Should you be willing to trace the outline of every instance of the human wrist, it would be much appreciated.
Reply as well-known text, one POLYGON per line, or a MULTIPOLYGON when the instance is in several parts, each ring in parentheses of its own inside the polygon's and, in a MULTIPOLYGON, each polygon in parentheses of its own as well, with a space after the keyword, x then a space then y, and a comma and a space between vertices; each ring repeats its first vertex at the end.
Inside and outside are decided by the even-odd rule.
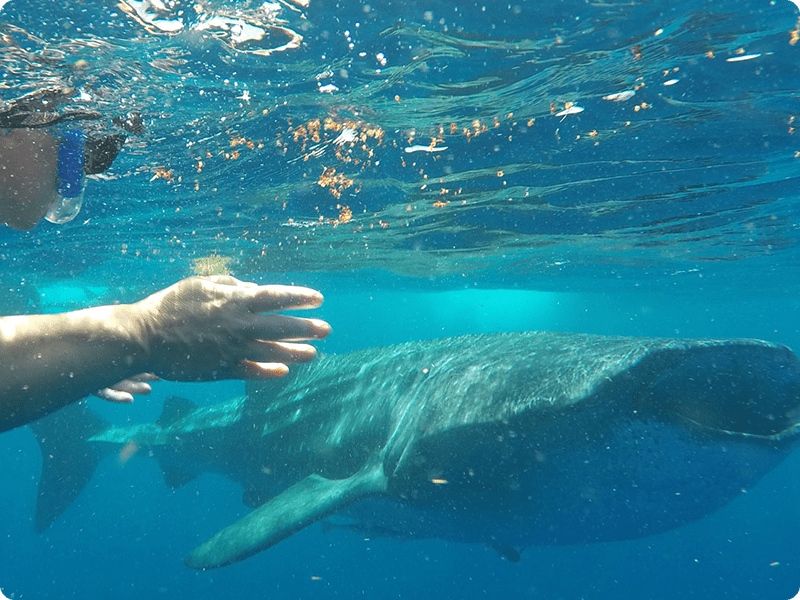
POLYGON ((123 368, 133 374, 149 371, 150 343, 150 329, 146 324, 143 312, 138 304, 120 304, 89 309, 101 311, 97 316, 101 317, 105 324, 104 328, 108 337, 115 341, 114 345, 117 349, 115 358, 122 363, 123 368))

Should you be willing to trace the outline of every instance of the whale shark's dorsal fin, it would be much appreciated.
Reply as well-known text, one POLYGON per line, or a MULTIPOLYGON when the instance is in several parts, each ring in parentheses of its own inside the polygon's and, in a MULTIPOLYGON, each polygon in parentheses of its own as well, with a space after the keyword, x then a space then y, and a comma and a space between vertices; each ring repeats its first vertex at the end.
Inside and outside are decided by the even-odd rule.
POLYGON ((185 417, 193 412, 197 409, 198 405, 190 400, 177 396, 168 396, 165 400, 161 414, 155 423, 165 429, 180 419, 185 417))
POLYGON ((370 495, 386 493, 388 482, 383 465, 383 452, 373 457, 365 467, 347 479, 331 480, 312 474, 235 523, 219 532, 193 551, 184 561, 187 567, 198 569, 208 569, 220 567, 239 561, 268 548, 313 523, 345 507, 370 495))

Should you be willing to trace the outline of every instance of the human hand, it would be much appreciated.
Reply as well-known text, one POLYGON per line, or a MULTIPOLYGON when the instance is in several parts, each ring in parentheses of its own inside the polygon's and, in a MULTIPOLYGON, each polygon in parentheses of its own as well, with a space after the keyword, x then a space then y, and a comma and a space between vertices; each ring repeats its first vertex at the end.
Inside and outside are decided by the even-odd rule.
POLYGON ((262 286, 241 281, 229 276, 190 277, 133 305, 141 325, 141 340, 146 350, 145 368, 166 379, 185 381, 202 381, 226 379, 264 379, 284 376, 288 371, 288 364, 310 361, 317 354, 313 346, 296 342, 303 340, 325 338, 330 332, 330 326, 322 320, 261 313, 319 307, 323 300, 322 294, 308 288, 276 285, 262 286))
POLYGON ((104 388, 95 392, 95 396, 104 400, 115 403, 132 403, 134 400, 133 395, 146 395, 150 393, 152 389, 148 382, 161 380, 160 378, 151 373, 142 373, 119 382, 111 387, 104 388))

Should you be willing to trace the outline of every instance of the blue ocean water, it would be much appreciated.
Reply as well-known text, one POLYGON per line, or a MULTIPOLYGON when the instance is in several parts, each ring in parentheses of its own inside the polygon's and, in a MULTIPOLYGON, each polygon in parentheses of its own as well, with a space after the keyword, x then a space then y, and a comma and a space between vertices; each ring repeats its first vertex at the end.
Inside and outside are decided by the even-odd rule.
MULTIPOLYGON (((318 347, 332 353, 418 339, 490 331, 542 330, 671 337, 755 337, 800 348, 797 181, 800 8, 786 0, 547 2, 279 2, 86 1, 59 5, 13 0, 0 6, 0 99, 7 101, 46 85, 75 87, 72 106, 97 110, 105 117, 79 125, 92 134, 117 132, 111 118, 138 111, 148 128, 130 138, 109 172, 87 183, 85 206, 77 220, 59 227, 44 223, 29 233, 0 230, 0 313, 51 312, 116 301, 129 302, 218 262, 242 280, 309 285, 323 291, 327 302, 316 314, 332 322, 334 333, 318 347)), ((165 487, 156 462, 139 455, 122 467, 112 457, 103 462, 85 492, 49 530, 36 536, 31 523, 41 460, 33 435, 25 427, 0 436, 0 588, 8 598, 417 598, 642 598, 709 597, 789 599, 800 589, 800 456, 794 455, 741 497, 708 518, 665 534, 633 541, 558 548, 528 548, 514 565, 487 547, 432 540, 372 539, 313 526, 248 561, 211 573, 189 571, 180 560, 191 548, 247 512, 237 485, 210 473, 174 492, 165 487)), ((187 384, 160 382, 150 397, 124 407, 88 400, 115 424, 152 422, 169 394, 209 405, 243 392, 242 383, 187 384)))

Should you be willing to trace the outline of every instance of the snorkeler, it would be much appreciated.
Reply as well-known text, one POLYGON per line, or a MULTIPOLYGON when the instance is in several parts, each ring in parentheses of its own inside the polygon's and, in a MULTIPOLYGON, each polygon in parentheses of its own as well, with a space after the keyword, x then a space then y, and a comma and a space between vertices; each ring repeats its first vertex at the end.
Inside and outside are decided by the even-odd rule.
MULTIPOLYGON (((317 350, 301 341, 326 337, 331 327, 322 320, 263 313, 319 307, 323 299, 319 291, 293 286, 260 286, 225 276, 205 278, 193 277, 179 282, 136 303, 96 307, 67 313, 0 317, 0 433, 25 424, 93 393, 112 401, 132 401, 131 393, 147 393, 152 375, 176 381, 205 381, 227 379, 264 379, 285 376, 289 364, 312 360, 317 350)), ((95 113, 85 111, 52 115, 55 95, 37 92, 0 111, 0 127, 10 130, 0 137, 0 222, 17 229, 32 229, 42 217, 60 224, 75 217, 79 209, 84 174, 107 169, 124 142, 124 136, 112 136, 94 141, 77 132, 59 141, 43 127, 57 121, 94 118, 95 113)), ((130 116, 118 125, 132 132, 140 124, 130 116)))
MULTIPOLYGON (((56 139, 49 128, 59 123, 101 118, 99 113, 82 109, 58 112, 59 105, 76 93, 74 89, 55 87, 40 90, 24 96, 0 108, 0 222, 14 229, 23 230, 31 229, 43 218, 53 223, 60 224, 70 221, 79 213, 82 203, 85 176, 98 174, 108 169, 125 142, 127 134, 116 134, 91 138, 77 128, 64 132, 60 139, 56 139)), ((115 118, 113 122, 130 133, 144 132, 142 117, 134 113, 123 118, 115 118)))

